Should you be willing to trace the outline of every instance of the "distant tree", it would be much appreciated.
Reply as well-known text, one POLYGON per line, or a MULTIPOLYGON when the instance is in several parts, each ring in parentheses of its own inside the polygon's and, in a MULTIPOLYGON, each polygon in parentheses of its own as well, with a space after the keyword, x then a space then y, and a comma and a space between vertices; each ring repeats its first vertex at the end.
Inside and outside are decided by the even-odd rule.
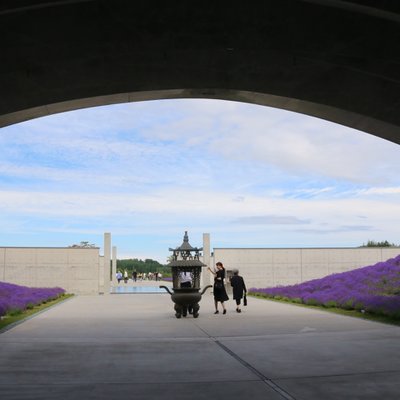
POLYGON ((399 247, 399 246, 393 243, 389 243, 387 240, 379 242, 371 240, 368 240, 367 244, 362 243, 364 244, 360 247, 399 247))
POLYGON ((136 259, 125 259, 117 260, 117 270, 122 270, 120 271, 126 270, 130 275, 135 269, 138 273, 149 272, 161 272, 164 276, 169 274, 171 272, 169 267, 156 261, 157 260, 147 259, 143 260, 134 258, 136 259))
POLYGON ((82 241, 78 244, 74 244, 68 247, 73 248, 94 248, 97 246, 94 244, 90 243, 87 241, 82 241))

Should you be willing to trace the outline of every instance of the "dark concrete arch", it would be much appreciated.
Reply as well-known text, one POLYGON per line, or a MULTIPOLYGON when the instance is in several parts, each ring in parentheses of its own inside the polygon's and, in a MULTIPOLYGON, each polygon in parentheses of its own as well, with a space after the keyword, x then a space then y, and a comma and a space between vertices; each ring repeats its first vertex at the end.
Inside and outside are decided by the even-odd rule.
POLYGON ((241 101, 281 108, 318 117, 352 127, 400 144, 400 6, 399 2, 363 0, 353 1, 329 0, 278 0, 242 2, 208 1, 199 3, 184 1, 163 3, 97 0, 12 0, 0 3, 1 60, 0 65, 0 127, 48 114, 91 106, 152 99, 177 98, 211 98, 241 101))

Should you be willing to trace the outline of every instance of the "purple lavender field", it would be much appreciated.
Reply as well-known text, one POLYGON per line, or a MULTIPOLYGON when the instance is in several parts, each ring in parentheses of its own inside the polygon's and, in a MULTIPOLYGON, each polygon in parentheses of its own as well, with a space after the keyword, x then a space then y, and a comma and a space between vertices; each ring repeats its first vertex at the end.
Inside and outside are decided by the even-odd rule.
POLYGON ((400 255, 392 259, 372 265, 346 272, 333 274, 320 279, 316 279, 299 284, 281 287, 259 289, 251 288, 249 292, 256 295, 261 295, 272 299, 283 300, 310 305, 315 305, 327 307, 336 307, 351 310, 356 310, 400 319, 400 255))
POLYGON ((55 299, 64 294, 66 290, 59 288, 34 288, 16 285, 10 283, 0 282, 0 317, 8 313, 22 311, 47 301, 55 299))

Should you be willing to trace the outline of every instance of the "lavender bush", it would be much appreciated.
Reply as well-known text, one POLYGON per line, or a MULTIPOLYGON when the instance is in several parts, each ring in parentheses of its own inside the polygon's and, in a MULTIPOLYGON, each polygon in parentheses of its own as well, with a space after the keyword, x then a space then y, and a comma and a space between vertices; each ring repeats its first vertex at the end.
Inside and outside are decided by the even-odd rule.
POLYGON ((363 310, 367 312, 384 315, 400 319, 400 255, 392 259, 372 265, 346 272, 333 274, 320 279, 311 280, 300 284, 281 287, 259 289, 251 288, 249 292, 270 298, 306 304, 357 310, 363 310))
POLYGON ((10 283, 0 282, 0 317, 8 313, 13 313, 20 312, 26 309, 50 300, 56 299, 61 295, 65 293, 65 290, 60 288, 34 288, 16 285, 10 283))

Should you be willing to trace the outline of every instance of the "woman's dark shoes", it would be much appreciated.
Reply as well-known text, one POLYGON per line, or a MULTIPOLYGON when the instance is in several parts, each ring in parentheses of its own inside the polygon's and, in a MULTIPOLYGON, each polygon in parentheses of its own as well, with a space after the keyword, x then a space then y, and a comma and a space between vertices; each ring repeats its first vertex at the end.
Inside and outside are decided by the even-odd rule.
POLYGON ((214 314, 218 314, 219 312, 217 309, 214 313, 214 314))
POLYGON ((235 310, 239 313, 241 313, 241 309, 237 309, 235 310))
POLYGON ((223 312, 223 314, 226 314, 226 309, 224 309, 223 312))

